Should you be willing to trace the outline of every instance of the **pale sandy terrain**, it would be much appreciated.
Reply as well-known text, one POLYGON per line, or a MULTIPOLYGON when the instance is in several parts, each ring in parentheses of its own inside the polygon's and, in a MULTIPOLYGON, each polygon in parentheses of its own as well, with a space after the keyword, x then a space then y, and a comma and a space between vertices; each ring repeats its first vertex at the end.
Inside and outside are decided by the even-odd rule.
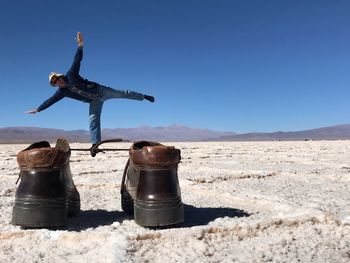
MULTIPOLYGON (((350 141, 309 141, 305 142, 228 142, 206 143, 171 143, 182 150, 182 159, 179 169, 179 176, 185 210, 185 223, 176 227, 159 229, 149 229, 138 226, 133 220, 122 212, 120 202, 120 185, 123 169, 128 156, 126 151, 101 154, 94 158, 83 152, 74 152, 70 160, 75 182, 82 197, 82 216, 69 219, 67 227, 61 230, 25 230, 10 224, 12 209, 19 170, 16 161, 16 153, 28 145, 0 145, 0 203, 1 207, 0 222, 0 262, 208 262, 350 262, 350 141)), ((130 144, 115 144, 111 147, 129 148, 130 144)), ((74 144, 70 147, 88 147, 87 144, 74 144)))

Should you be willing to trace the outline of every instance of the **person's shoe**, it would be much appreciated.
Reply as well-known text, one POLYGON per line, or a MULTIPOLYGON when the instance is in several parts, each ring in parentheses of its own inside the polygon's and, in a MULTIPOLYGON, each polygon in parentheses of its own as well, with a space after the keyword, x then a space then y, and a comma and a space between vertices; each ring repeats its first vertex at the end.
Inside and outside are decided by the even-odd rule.
POLYGON ((80 209, 80 198, 72 180, 69 165, 70 149, 67 141, 58 139, 55 149, 51 148, 49 143, 45 141, 34 143, 24 150, 18 153, 17 158, 20 169, 20 177, 21 181, 16 192, 15 204, 13 208, 12 219, 12 224, 21 226, 27 228, 38 228, 45 227, 50 228, 64 226, 66 223, 67 214, 76 215, 80 209))
POLYGON ((92 144, 92 145, 89 150, 90 151, 90 155, 93 157, 95 157, 97 153, 102 152, 98 147, 99 146, 95 146, 98 144, 92 144))
POLYGON ((153 103, 155 100, 156 99, 152 96, 148 95, 144 95, 144 98, 149 101, 153 103))
POLYGON ((122 208, 125 212, 133 214, 136 223, 142 226, 150 226, 148 227, 173 225, 184 221, 184 212, 177 172, 177 168, 181 158, 179 149, 171 146, 166 146, 156 142, 141 141, 133 143, 129 151, 130 157, 125 168, 121 187, 122 203, 122 208))

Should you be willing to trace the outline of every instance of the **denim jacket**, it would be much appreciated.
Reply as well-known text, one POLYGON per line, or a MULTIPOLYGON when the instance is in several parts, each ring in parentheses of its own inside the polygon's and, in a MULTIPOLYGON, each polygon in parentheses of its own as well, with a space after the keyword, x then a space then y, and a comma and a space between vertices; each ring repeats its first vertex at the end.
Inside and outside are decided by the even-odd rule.
POLYGON ((99 84, 95 83, 83 78, 79 75, 80 67, 81 62, 83 57, 83 48, 79 47, 76 52, 73 63, 71 67, 66 74, 65 78, 67 86, 64 88, 58 88, 54 95, 49 98, 44 102, 37 108, 38 112, 42 111, 44 110, 65 97, 67 97, 81 101, 89 103, 100 98, 99 93, 99 84))

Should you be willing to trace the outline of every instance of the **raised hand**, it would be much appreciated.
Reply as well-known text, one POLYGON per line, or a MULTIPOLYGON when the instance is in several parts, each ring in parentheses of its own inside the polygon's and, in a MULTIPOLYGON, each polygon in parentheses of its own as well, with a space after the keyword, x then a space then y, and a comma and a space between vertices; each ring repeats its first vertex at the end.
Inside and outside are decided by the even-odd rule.
POLYGON ((76 39, 79 47, 82 47, 84 44, 83 36, 81 32, 77 32, 77 36, 76 39))

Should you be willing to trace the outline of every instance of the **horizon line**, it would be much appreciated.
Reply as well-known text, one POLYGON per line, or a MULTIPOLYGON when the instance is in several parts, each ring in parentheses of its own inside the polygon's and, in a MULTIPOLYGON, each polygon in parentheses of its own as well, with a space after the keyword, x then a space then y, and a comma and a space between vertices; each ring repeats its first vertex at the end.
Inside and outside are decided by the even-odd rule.
MULTIPOLYGON (((101 129, 101 130, 112 129, 135 129, 144 127, 155 128, 162 128, 177 127, 175 126, 182 127, 192 129, 208 130, 211 131, 225 133, 234 133, 237 135, 243 134, 260 133, 271 133, 286 132, 284 133, 291 132, 298 132, 328 128, 343 126, 350 125, 350 123, 337 124, 326 126, 312 128, 299 130, 286 130, 264 131, 257 131, 241 132, 216 130, 209 128, 195 127, 189 126, 182 124, 178 124, 177 123, 173 124, 164 126, 153 126, 145 124, 140 125, 135 127, 117 127, 113 128, 107 127, 101 129)), ((89 132, 89 130, 83 129, 72 129, 70 130, 66 129, 49 127, 27 126, 8 126, 6 127, 0 127, 0 129, 8 129, 25 128, 46 129, 59 130, 67 132, 80 131, 89 132)))

